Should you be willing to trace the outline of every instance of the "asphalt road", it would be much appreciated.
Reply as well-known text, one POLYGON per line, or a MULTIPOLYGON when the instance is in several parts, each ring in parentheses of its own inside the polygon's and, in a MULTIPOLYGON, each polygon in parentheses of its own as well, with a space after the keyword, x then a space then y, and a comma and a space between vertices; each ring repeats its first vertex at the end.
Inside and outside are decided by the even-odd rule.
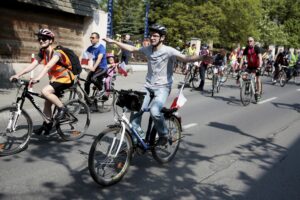
MULTIPOLYGON (((269 78, 263 77, 264 94, 260 104, 251 104, 245 107, 240 104, 239 89, 232 80, 227 81, 215 97, 211 97, 208 91, 203 93, 187 88, 183 91, 188 101, 180 110, 184 130, 180 148, 174 160, 166 165, 160 165, 152 158, 150 153, 143 156, 135 155, 128 172, 122 181, 113 186, 104 188, 96 184, 90 176, 87 167, 88 152, 94 137, 109 124, 113 122, 113 113, 91 113, 91 124, 86 134, 82 139, 72 142, 64 142, 55 134, 48 137, 41 137, 33 136, 28 149, 15 155, 0 158, 0 199, 130 199, 250 199, 293 200, 300 199, 300 163, 297 158, 300 152, 299 125, 300 120, 299 109, 300 87, 291 82, 283 88, 277 85, 270 85, 269 78)), ((126 79, 120 76, 117 88, 141 88, 143 84, 144 72, 135 72, 126 79)), ((184 78, 176 74, 173 90, 168 101, 168 106, 178 92, 177 85, 184 78)), ((41 124, 41 118, 33 111, 31 115, 36 125, 41 124)), ((2 102, 9 97, 2 93, 2 102)), ((205 89, 210 90, 209 81, 205 89)))

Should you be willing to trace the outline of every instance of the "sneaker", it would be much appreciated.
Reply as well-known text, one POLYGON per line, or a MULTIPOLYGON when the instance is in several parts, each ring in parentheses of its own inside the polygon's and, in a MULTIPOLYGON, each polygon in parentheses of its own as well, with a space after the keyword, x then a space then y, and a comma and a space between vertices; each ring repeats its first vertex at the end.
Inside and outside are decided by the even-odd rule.
POLYGON ((166 145, 168 141, 168 137, 166 136, 160 136, 156 144, 158 146, 165 146, 166 145))
POLYGON ((53 124, 52 122, 49 123, 43 122, 43 125, 39 128, 33 131, 35 133, 33 134, 40 135, 49 135, 52 128, 53 124))
POLYGON ((65 118, 65 115, 67 111, 67 108, 65 107, 61 107, 63 108, 58 108, 58 110, 56 116, 54 118, 59 121, 65 118))

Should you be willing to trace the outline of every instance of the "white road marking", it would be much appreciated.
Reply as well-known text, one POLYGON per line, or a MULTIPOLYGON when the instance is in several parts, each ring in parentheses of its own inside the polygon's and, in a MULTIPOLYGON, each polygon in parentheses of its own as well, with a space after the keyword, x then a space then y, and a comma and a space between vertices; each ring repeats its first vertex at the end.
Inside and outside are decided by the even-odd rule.
POLYGON ((258 103, 258 104, 262 104, 273 100, 276 99, 277 99, 277 97, 273 97, 259 102, 258 103))
POLYGON ((300 91, 300 89, 297 89, 297 91, 300 91))
POLYGON ((185 129, 189 129, 189 128, 199 125, 196 123, 193 123, 185 125, 181 128, 185 129))

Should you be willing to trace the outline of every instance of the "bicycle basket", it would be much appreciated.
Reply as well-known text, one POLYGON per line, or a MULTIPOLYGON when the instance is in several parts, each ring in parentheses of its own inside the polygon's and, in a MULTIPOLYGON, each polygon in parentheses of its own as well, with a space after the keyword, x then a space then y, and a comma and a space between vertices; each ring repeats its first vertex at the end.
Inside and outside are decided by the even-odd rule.
POLYGON ((124 107, 125 107, 132 111, 140 111, 144 99, 144 95, 138 93, 134 91, 128 90, 121 90, 118 96, 116 104, 117 105, 123 108, 124 107))

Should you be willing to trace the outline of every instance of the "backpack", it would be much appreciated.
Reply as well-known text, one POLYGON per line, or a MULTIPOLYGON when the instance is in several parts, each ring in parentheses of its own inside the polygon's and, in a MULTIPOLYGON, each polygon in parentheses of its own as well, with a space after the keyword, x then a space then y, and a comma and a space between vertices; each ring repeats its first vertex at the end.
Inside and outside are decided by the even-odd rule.
POLYGON ((260 47, 255 46, 252 48, 247 48, 247 56, 248 66, 251 67, 258 67, 259 63, 259 60, 258 55, 256 51, 257 47, 258 48, 260 47))
MULTIPOLYGON (((82 69, 78 56, 74 53, 74 51, 68 48, 66 48, 62 46, 60 46, 60 45, 56 47, 55 50, 59 50, 63 51, 66 54, 70 61, 72 66, 72 70, 71 70, 74 75, 79 75, 81 73, 82 69)), ((61 65, 67 68, 70 66, 67 66, 63 63, 60 62, 61 65)))

